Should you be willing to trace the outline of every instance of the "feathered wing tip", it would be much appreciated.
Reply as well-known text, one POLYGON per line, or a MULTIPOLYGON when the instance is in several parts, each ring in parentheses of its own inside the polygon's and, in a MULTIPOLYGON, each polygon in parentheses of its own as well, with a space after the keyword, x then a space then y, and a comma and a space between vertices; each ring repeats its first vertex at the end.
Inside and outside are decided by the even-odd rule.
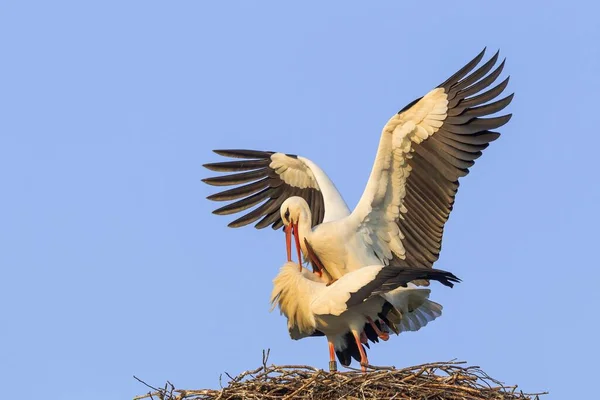
POLYGON ((452 288, 454 284, 462 281, 452 273, 444 270, 419 267, 400 266, 394 265, 389 265, 382 269, 380 281, 383 281, 376 290, 373 290, 372 295, 380 295, 391 291, 399 287, 407 287, 408 283, 418 280, 434 280, 444 285, 452 288))
POLYGON ((432 269, 431 272, 427 278, 420 278, 422 279, 435 280, 439 282, 444 285, 452 288, 454 285, 454 283, 460 283, 461 279, 457 277, 452 273, 447 271, 436 269, 432 269))
MULTIPOLYGON (((452 211, 461 178, 468 174, 489 144, 501 135, 496 130, 508 123, 512 114, 503 111, 512 102, 513 94, 502 95, 508 84, 509 76, 497 83, 505 64, 497 52, 483 62, 485 48, 478 55, 423 98, 423 103, 413 102, 399 112, 409 117, 416 112, 421 112, 420 107, 430 102, 435 103, 435 112, 428 112, 426 117, 413 117, 420 127, 412 133, 419 139, 411 142, 411 153, 407 160, 409 174, 404 176, 401 205, 404 209, 397 221, 398 228, 403 235, 402 242, 404 253, 399 255, 405 265, 432 268, 439 258, 446 223, 452 211), (443 100, 434 100, 443 91, 443 100)), ((426 285, 426 280, 420 280, 415 284, 426 285)), ((395 258, 390 264, 399 263, 395 258)))

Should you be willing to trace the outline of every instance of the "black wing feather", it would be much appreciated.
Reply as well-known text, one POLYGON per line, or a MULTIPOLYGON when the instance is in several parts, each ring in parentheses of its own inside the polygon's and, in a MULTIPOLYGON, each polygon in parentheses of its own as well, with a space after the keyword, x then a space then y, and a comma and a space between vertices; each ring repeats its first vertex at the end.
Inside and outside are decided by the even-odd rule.
POLYGON ((381 294, 395 289, 401 286, 406 287, 408 283, 418 280, 435 280, 448 287, 452 287, 461 280, 450 272, 436 269, 417 267, 409 267, 391 264, 381 268, 381 269, 374 279, 352 294, 346 303, 347 309, 361 303, 372 296, 381 294))
MULTIPOLYGON (((228 224, 229 227, 241 227, 259 221, 254 225, 258 229, 262 229, 270 225, 274 229, 282 228, 283 224, 280 215, 279 208, 286 199, 293 196, 303 197, 311 207, 313 227, 323 221, 325 209, 323 196, 319 189, 311 188, 300 188, 288 183, 274 170, 270 166, 272 161, 271 156, 276 152, 251 150, 230 149, 228 150, 213 150, 216 154, 237 160, 204 164, 206 168, 212 171, 230 173, 225 175, 202 179, 206 184, 213 186, 236 186, 211 195, 206 198, 213 201, 234 201, 229 204, 213 211, 216 215, 227 215, 241 212, 250 208, 255 208, 228 224)), ((285 154, 290 158, 297 159, 297 155, 285 154)))
POLYGON ((453 206, 459 183, 459 178, 466 175, 488 145, 499 137, 499 133, 492 131, 507 123, 511 119, 511 114, 491 116, 507 107, 513 99, 513 94, 497 99, 510 82, 508 77, 494 87, 493 85, 506 65, 504 59, 496 69, 492 69, 498 60, 498 52, 480 67, 476 67, 483 58, 485 49, 437 88, 443 88, 447 95, 448 107, 447 116, 441 127, 428 138, 419 144, 413 143, 413 152, 409 164, 412 169, 406 183, 406 193, 404 204, 408 211, 400 216, 398 223, 400 230, 407 236, 403 240, 406 252, 405 260, 394 256, 390 264, 431 268, 438 258, 442 247, 443 230, 453 206))

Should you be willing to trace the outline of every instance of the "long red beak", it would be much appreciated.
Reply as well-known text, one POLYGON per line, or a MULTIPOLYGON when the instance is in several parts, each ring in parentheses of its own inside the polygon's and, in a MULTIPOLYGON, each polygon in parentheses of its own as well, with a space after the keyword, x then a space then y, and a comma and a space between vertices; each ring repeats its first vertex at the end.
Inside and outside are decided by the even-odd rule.
POLYGON ((302 270, 302 266, 301 261, 302 261, 301 254, 301 249, 299 240, 298 227, 297 223, 291 223, 284 228, 286 237, 286 246, 287 256, 288 262, 292 261, 291 252, 291 236, 293 235, 295 239, 295 243, 297 251, 299 268, 302 270))
POLYGON ((287 261, 290 262, 292 261, 291 254, 291 244, 292 226, 291 224, 284 227, 284 228, 286 243, 287 261))

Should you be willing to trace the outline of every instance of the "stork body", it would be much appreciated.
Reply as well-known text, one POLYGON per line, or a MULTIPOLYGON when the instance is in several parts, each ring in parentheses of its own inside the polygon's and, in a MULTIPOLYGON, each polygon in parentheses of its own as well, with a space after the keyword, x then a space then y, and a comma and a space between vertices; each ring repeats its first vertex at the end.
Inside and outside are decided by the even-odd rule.
MULTIPOLYGON (((494 116, 512 102, 513 94, 499 98, 507 86, 509 78, 495 84, 504 67, 504 60, 496 67, 498 52, 477 68, 485 53, 485 50, 424 96, 411 102, 389 119, 382 129, 378 148, 368 182, 356 207, 351 211, 328 176, 313 162, 304 157, 279 152, 248 150, 214 150, 217 154, 237 160, 204 164, 208 169, 229 174, 203 179, 205 183, 215 186, 236 186, 207 197, 215 201, 234 201, 212 212, 219 215, 228 215, 251 209, 228 225, 237 228, 254 222, 257 230, 270 226, 275 230, 285 226, 289 262, 291 258, 290 236, 295 235, 297 251, 302 251, 325 282, 332 287, 347 276, 358 277, 357 273, 371 265, 432 269, 440 254, 444 227, 452 210, 461 177, 465 176, 490 143, 501 135, 494 130, 508 123, 512 114, 494 116)), ((360 325, 349 312, 350 321, 321 319, 313 316, 313 322, 333 327, 334 332, 347 324, 350 331, 360 325)), ((395 284, 393 280, 384 284, 381 296, 390 303, 394 298, 390 292, 395 284)), ((398 296, 404 303, 395 304, 397 309, 407 308, 408 300, 399 289, 398 296)), ((338 164, 354 162, 332 153, 338 164)), ((426 278, 411 281, 419 285, 427 285, 426 278)))
POLYGON ((360 361, 363 368, 369 363, 361 341, 361 334, 365 325, 380 317, 388 298, 404 311, 399 313, 400 320, 395 321, 405 330, 417 330, 441 314, 441 305, 428 300, 430 289, 414 288, 405 288, 413 279, 434 279, 449 287, 459 280, 452 274, 442 270, 375 265, 367 266, 345 275, 330 285, 305 268, 299 270, 296 263, 286 262, 275 279, 271 299, 273 305, 279 305, 280 310, 288 319, 288 329, 292 338, 297 340, 311 335, 317 330, 325 334, 328 340, 330 351, 330 361, 334 361, 334 352, 344 351, 348 343, 344 340, 346 333, 351 332, 360 353, 360 361), (393 288, 391 292, 382 292, 386 288, 393 288), (405 289, 400 295, 399 288, 405 289))

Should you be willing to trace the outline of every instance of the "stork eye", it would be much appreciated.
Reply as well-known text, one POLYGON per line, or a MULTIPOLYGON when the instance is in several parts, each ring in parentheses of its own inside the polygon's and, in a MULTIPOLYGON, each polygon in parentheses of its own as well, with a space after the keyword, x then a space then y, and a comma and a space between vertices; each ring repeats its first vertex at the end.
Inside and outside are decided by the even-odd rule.
POLYGON ((284 216, 287 221, 289 221, 290 215, 289 207, 286 211, 284 216))

